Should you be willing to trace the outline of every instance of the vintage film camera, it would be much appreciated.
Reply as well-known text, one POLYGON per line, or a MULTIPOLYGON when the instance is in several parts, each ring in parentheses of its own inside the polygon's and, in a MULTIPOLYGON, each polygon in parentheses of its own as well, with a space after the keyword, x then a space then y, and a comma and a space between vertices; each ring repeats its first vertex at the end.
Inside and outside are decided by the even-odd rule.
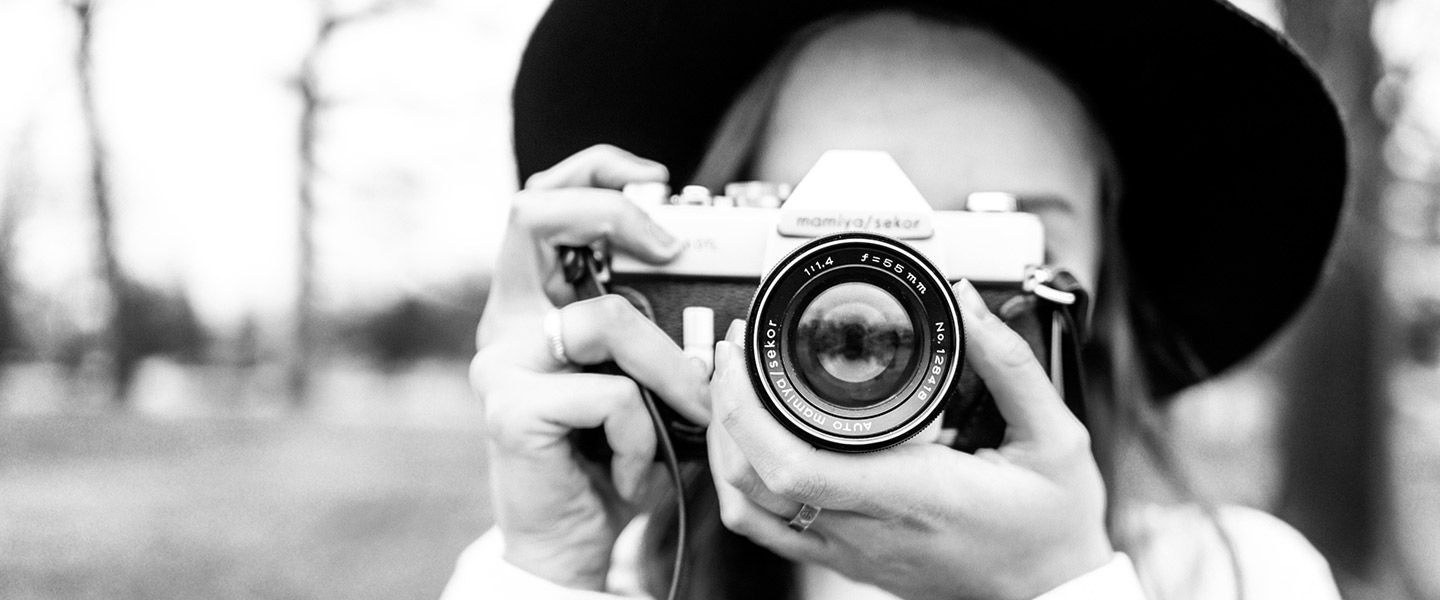
MULTIPOLYGON (((1005 425, 983 384, 964 362, 964 323, 949 284, 965 277, 977 286, 990 308, 1028 341, 1077 415, 1083 416, 1078 395, 1078 345, 1087 297, 1069 274, 1044 267, 1044 230, 1037 216, 1017 211, 1015 196, 999 193, 972 194, 964 211, 934 211, 887 153, 867 151, 832 151, 825 154, 792 192, 784 185, 753 182, 730 184, 722 197, 692 185, 673 197, 662 183, 627 186, 626 193, 666 229, 685 239, 687 250, 667 265, 649 265, 624 255, 600 258, 588 271, 611 291, 627 297, 688 351, 708 358, 716 331, 724 331, 733 319, 745 319, 747 365, 758 397, 782 425, 816 447, 845 452, 875 451, 904 442, 941 417, 943 442, 966 451, 1000 444, 1005 425)), ((682 458, 704 458, 704 431, 663 407, 660 415, 682 458)), ((598 460, 610 450, 597 430, 576 437, 580 452, 598 460)))

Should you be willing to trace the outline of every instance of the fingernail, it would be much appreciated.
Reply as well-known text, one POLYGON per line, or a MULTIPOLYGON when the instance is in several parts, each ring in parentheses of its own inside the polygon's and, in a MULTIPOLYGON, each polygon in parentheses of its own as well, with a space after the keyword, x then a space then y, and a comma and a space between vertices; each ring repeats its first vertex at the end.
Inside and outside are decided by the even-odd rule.
POLYGON ((977 291, 968 279, 961 279, 955 286, 957 293, 957 299, 961 304, 964 309, 970 312, 979 312, 985 309, 983 300, 977 291))
POLYGON ((729 356, 728 345, 728 341, 723 340, 715 344, 715 374, 718 375, 724 373, 728 365, 729 356))
POLYGON ((738 345, 742 346, 745 326, 745 322, 740 319, 734 319, 727 329, 725 340, 738 345))

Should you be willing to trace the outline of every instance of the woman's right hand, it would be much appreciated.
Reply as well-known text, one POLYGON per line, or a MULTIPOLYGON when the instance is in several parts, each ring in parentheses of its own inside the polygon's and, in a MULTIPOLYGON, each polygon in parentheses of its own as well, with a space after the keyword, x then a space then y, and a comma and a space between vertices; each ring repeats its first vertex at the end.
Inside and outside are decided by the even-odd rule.
POLYGON ((530 178, 514 199, 508 228, 498 256, 488 301, 477 331, 477 352, 470 369, 470 381, 483 405, 496 522, 505 539, 505 559, 516 566, 564 586, 582 589, 603 589, 613 544, 652 463, 656 444, 654 429, 640 398, 637 381, 694 423, 709 422, 708 369, 703 362, 686 356, 671 339, 621 297, 611 295, 574 303, 558 266, 556 248, 608 240, 610 247, 654 264, 674 259, 682 245, 616 190, 633 181, 667 181, 665 167, 610 146, 594 146, 530 178), (614 454, 607 479, 601 466, 587 464, 573 449, 568 435, 572 429, 602 427, 614 454), (560 332, 567 363, 556 360, 543 321, 559 305, 560 332), (633 378, 578 372, 578 366, 613 361, 633 378))

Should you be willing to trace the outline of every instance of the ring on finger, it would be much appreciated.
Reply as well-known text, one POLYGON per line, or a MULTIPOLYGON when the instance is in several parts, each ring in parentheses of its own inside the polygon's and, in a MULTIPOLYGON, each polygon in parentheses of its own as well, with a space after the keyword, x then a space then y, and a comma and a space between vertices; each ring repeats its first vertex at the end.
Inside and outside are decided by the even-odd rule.
POLYGON ((565 366, 572 363, 566 353, 563 336, 564 330, 562 313, 560 308, 551 307, 546 313, 542 322, 543 330, 548 342, 548 347, 552 356, 560 365, 565 366))
POLYGON ((808 529, 818 517, 822 508, 808 504, 802 503, 796 514, 788 520, 787 526, 794 531, 802 533, 808 529))

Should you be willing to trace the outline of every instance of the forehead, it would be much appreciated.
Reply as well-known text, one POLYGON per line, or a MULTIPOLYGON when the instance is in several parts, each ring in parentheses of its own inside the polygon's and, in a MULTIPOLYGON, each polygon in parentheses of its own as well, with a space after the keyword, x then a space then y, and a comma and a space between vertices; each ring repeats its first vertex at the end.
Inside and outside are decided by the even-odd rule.
POLYGON ((891 152, 933 205, 949 208, 973 191, 1006 191, 1039 196, 1060 196, 1075 202, 1094 202, 1101 155, 1097 138, 1081 103, 1057 76, 995 34, 979 29, 934 21, 906 13, 876 13, 841 22, 820 33, 799 52, 786 75, 756 155, 755 174, 764 180, 798 181, 824 150, 839 148, 879 149, 891 152))

